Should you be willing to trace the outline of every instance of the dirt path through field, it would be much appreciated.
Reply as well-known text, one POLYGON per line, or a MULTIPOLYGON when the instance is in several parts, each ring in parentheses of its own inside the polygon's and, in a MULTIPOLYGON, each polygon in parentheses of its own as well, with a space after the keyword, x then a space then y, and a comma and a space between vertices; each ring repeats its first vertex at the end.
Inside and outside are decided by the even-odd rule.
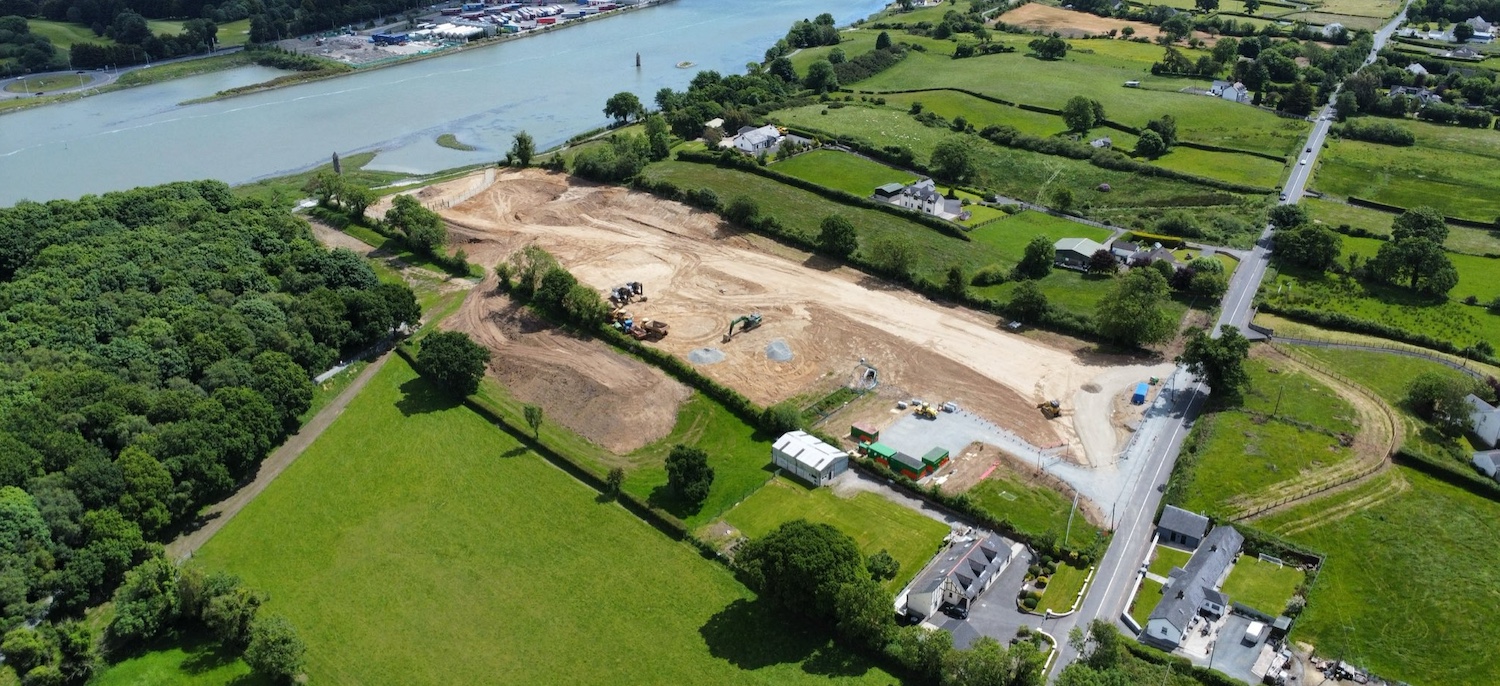
MULTIPOLYGON (((704 373, 765 405, 789 398, 830 377, 847 378, 862 357, 878 368, 883 386, 932 400, 955 400, 1041 447, 1079 442, 1069 421, 1047 422, 1034 407, 1041 400, 1060 399, 1069 405, 1082 387, 1111 367, 1083 354, 1057 349, 998 329, 993 318, 964 309, 944 306, 891 284, 728 227, 714 215, 624 188, 597 185, 535 170, 503 173, 494 185, 465 202, 442 211, 453 239, 481 264, 493 264, 531 242, 551 252, 582 281, 602 290, 629 281, 643 282, 649 301, 628 307, 633 317, 658 319, 671 325, 670 335, 657 345, 687 359, 722 356, 722 361, 698 365, 704 373), (756 311, 764 316, 763 326, 721 342, 730 319, 756 311), (790 359, 778 360, 767 349, 791 351, 790 359)), ((1074 422, 1109 422, 1109 417, 1075 416, 1074 422)), ((480 310, 467 317, 471 322, 484 317, 485 306, 475 303, 480 310)), ((471 180, 452 181, 456 188, 472 188, 471 180)), ((428 193, 443 198, 451 192, 440 188, 428 193)))
POLYGON ((194 552, 210 539, 290 465, 328 428, 365 386, 383 367, 393 353, 386 352, 365 368, 350 385, 278 448, 263 460, 254 479, 227 498, 209 507, 199 518, 202 525, 181 535, 166 546, 166 552, 170 559, 179 560, 190 558, 194 552))

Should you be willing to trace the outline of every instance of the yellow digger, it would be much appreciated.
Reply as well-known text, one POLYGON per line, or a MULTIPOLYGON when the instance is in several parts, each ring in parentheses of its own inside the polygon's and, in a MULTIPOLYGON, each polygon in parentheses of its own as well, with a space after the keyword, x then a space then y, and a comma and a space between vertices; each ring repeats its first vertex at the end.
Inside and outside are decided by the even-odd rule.
POLYGON ((937 409, 927 403, 923 402, 915 405, 914 412, 917 417, 931 419, 937 419, 937 409))
POLYGON ((1055 400, 1045 402, 1040 403, 1036 406, 1041 412, 1044 417, 1048 419, 1055 419, 1062 415, 1059 401, 1055 400))

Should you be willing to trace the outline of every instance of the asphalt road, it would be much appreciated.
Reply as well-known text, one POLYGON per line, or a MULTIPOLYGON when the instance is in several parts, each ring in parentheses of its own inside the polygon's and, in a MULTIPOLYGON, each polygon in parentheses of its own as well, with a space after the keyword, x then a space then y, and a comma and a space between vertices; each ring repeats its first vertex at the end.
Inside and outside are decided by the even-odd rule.
MULTIPOLYGON (((1123 627, 1121 619, 1148 553, 1155 515, 1163 495, 1157 488, 1164 485, 1209 390, 1179 366, 1169 382, 1174 390, 1168 411, 1148 418, 1139 431, 1149 433, 1133 443, 1127 459, 1149 460, 1142 479, 1127 490, 1126 513, 1119 518, 1112 543, 1101 560, 1094 581, 1077 614, 1049 622, 1044 626, 1060 641, 1059 654, 1051 673, 1053 679, 1079 655, 1067 643, 1067 633, 1074 627, 1085 627, 1097 618, 1123 627)), ((1230 281, 1213 334, 1217 337, 1227 325, 1248 334, 1254 297, 1267 270, 1273 230, 1266 225, 1253 250, 1243 256, 1230 281)), ((1308 139, 1283 188, 1282 204, 1300 202, 1332 124, 1334 111, 1331 103, 1318 113, 1308 139)), ((1405 6, 1399 14, 1374 35, 1374 46, 1365 63, 1372 63, 1380 49, 1406 17, 1405 6)))

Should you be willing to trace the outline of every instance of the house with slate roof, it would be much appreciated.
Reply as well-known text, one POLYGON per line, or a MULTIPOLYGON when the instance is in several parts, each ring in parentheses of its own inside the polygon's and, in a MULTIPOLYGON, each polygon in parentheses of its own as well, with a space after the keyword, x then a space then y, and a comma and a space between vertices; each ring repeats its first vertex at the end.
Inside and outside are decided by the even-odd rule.
POLYGON ((1163 596, 1149 616, 1141 636, 1142 640, 1170 650, 1175 649, 1180 645, 1194 618, 1201 614, 1216 618, 1228 611, 1230 599, 1219 590, 1244 542, 1243 536, 1231 526, 1221 526, 1212 530, 1203 540, 1185 567, 1172 569, 1163 588, 1163 596))
POLYGON ((956 538, 915 580, 906 594, 905 611, 908 617, 921 620, 932 616, 945 606, 951 606, 965 616, 973 603, 989 588, 1011 560, 1014 550, 998 536, 985 532, 976 532, 972 535, 956 538))
POLYGON ((1168 504, 1164 510, 1157 527, 1159 541, 1192 550, 1197 548, 1209 529, 1209 519, 1203 515, 1191 512, 1168 504))

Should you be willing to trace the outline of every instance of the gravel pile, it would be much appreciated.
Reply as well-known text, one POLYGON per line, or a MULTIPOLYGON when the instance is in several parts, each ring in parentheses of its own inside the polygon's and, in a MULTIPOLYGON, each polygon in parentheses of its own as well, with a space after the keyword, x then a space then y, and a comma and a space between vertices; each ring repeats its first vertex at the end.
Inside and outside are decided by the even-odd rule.
POLYGON ((690 362, 696 364, 707 365, 722 362, 725 358, 725 354, 719 349, 706 347, 692 350, 687 356, 690 362))
POLYGON ((790 361, 793 357, 793 353, 787 342, 783 339, 776 339, 767 345, 765 352, 767 357, 774 361, 783 362, 790 361))

